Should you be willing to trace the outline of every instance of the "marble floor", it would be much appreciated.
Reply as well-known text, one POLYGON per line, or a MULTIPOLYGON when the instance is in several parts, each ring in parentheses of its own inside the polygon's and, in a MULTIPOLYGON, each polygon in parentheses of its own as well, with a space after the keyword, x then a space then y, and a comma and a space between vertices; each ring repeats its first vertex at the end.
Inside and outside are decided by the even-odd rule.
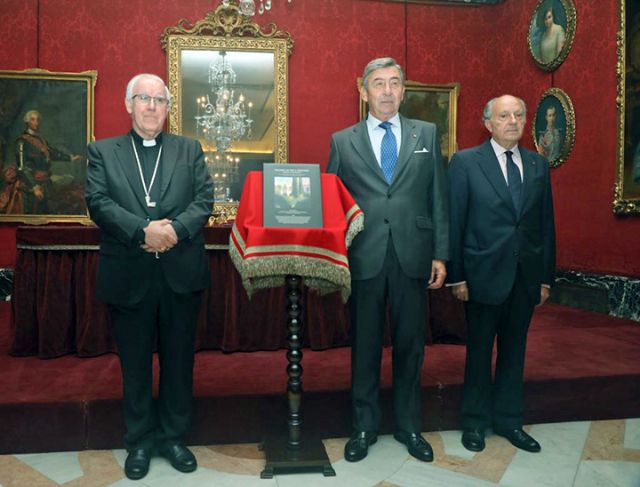
POLYGON ((542 444, 542 453, 532 454, 517 450, 502 438, 488 434, 486 450, 479 453, 468 452, 460 445, 460 431, 433 432, 424 434, 434 448, 436 460, 428 465, 409 457, 406 448, 389 436, 383 436, 371 447, 367 459, 357 463, 346 463, 341 456, 346 439, 328 439, 324 443, 337 477, 324 477, 320 474, 279 475, 269 480, 260 479, 259 475, 264 465, 264 457, 255 444, 202 446, 192 447, 200 465, 196 472, 187 475, 177 472, 162 458, 153 458, 150 472, 142 481, 129 481, 123 474, 122 468, 126 454, 123 450, 91 451, 11 455, 0 456, 0 487, 46 487, 63 485, 70 487, 126 486, 173 487, 221 486, 230 487, 266 487, 270 486, 293 487, 339 486, 358 487, 428 486, 433 487, 476 487, 494 485, 520 487, 640 487, 640 418, 621 420, 572 422, 527 426, 526 430, 542 444))

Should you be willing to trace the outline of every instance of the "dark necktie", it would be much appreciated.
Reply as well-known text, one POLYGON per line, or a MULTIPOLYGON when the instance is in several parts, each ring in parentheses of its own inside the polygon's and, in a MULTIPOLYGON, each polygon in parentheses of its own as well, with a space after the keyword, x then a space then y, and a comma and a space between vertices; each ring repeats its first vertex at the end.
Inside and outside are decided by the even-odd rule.
POLYGON ((384 121, 379 126, 384 129, 386 133, 383 137, 381 144, 381 168, 387 183, 391 183, 398 156, 397 153, 397 143, 394 135, 392 131, 392 125, 388 122, 384 121))
POLYGON ((505 151, 506 158, 507 176, 508 184, 511 194, 514 206, 518 213, 520 210, 522 183, 521 175, 519 169, 513 160, 511 151, 505 151))

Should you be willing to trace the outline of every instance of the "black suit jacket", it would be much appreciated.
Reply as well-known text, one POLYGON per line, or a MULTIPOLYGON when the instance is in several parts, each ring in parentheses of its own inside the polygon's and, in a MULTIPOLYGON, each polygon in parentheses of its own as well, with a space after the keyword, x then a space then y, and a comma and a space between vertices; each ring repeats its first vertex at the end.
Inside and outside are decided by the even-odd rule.
POLYGON ((158 219, 165 218, 180 222, 188 233, 176 246, 156 259, 154 254, 143 251, 136 235, 139 228, 151 217, 144 199, 144 192, 129 134, 92 143, 88 146, 89 162, 86 190, 86 199, 91 218, 102 229, 96 287, 97 297, 107 303, 129 305, 139 302, 148 289, 153 266, 159 265, 172 290, 178 293, 194 292, 207 287, 210 279, 202 229, 210 214, 213 201, 213 184, 205 164, 201 145, 192 139, 164 133, 161 163, 162 169, 160 184, 160 195, 155 212, 158 219))
POLYGON ((523 181, 521 210, 517 212, 513 204, 510 192, 490 142, 488 139, 484 144, 458 152, 452 157, 449 168, 449 177, 451 193, 451 259, 448 265, 447 281, 451 283, 466 281, 469 289, 469 300, 487 304, 500 304, 505 300, 513 286, 518 264, 520 264, 528 294, 534 303, 539 302, 541 283, 552 285, 555 271, 555 232, 549 163, 543 156, 519 147, 523 165, 523 181))
POLYGON ((429 278, 433 259, 447 260, 449 256, 449 220, 446 169, 442 160, 435 125, 423 121, 408 119, 400 116, 402 138, 396 167, 391 185, 387 184, 373 151, 368 133, 366 120, 334 134, 332 138, 327 172, 334 173, 341 179, 364 213, 364 230, 357 235, 349 250, 349 261, 352 278, 359 280, 374 278, 382 269, 390 233, 403 272, 410 277, 420 279, 429 278))

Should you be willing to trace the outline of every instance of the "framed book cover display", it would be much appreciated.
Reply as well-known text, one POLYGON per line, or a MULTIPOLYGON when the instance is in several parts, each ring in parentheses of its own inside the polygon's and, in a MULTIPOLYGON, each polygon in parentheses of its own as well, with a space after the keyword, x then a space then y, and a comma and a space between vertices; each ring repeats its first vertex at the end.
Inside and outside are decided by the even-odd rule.
POLYGON ((318 228, 323 227, 322 210, 322 192, 320 178, 320 169, 318 164, 268 164, 263 164, 263 226, 268 227, 285 227, 318 228))

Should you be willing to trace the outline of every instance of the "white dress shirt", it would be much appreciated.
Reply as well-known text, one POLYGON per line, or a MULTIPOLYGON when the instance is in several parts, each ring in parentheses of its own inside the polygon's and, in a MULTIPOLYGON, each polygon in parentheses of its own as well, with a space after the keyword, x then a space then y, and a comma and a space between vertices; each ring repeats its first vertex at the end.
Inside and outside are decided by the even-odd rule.
MULTIPOLYGON (((369 136, 373 151, 379 166, 381 166, 381 143, 386 131, 385 129, 379 126, 382 121, 377 119, 369 112, 367 120, 367 127, 369 136)), ((396 146, 399 155, 401 136, 401 127, 399 115, 397 114, 387 121, 392 125, 392 132, 396 139, 396 146)))
MULTIPOLYGON (((500 167, 506 182, 508 185, 507 166, 507 159, 506 154, 507 150, 501 146, 492 138, 490 142, 496 156, 499 162, 500 167)), ((518 168, 521 179, 523 179, 523 167, 522 158, 517 145, 510 149, 512 153, 512 158, 515 164, 518 168)))

